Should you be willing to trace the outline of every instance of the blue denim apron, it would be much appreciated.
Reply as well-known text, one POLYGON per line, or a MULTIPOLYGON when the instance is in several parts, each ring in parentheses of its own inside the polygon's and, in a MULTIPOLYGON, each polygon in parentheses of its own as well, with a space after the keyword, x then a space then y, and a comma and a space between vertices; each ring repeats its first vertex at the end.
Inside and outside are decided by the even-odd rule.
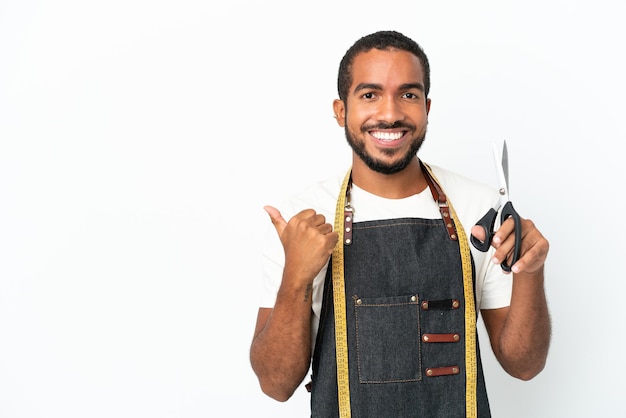
MULTIPOLYGON (((351 416, 365 418, 440 417, 445 418, 466 417, 465 362, 465 324, 463 274, 458 241, 450 240, 442 219, 404 218, 354 223, 352 227, 352 244, 344 247, 345 292, 351 416)), ((313 357, 311 391, 311 416, 325 418, 338 417, 337 366, 335 355, 335 329, 331 267, 326 277, 319 328, 313 357)), ((490 417, 490 413, 478 347, 476 351, 477 376, 476 393, 478 417, 490 417)))

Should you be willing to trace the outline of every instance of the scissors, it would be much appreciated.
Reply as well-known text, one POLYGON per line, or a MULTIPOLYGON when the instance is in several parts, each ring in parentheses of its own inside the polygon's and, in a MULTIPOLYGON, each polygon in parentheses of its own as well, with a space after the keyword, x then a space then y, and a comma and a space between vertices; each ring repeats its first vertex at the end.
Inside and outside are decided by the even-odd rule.
POLYGON ((470 239, 475 248, 482 252, 486 252, 490 247, 494 234, 494 226, 498 211, 502 207, 500 218, 500 225, 511 216, 514 221, 514 246, 510 263, 506 259, 501 263, 501 267, 505 272, 510 272, 512 267, 518 260, 520 256, 521 244, 521 237, 522 233, 520 216, 514 208, 509 198, 508 165, 508 154, 506 142, 505 140, 500 154, 495 144, 493 146, 494 157, 500 185, 500 200, 497 206, 489 210, 476 224, 485 231, 485 240, 482 241, 471 235, 470 239))

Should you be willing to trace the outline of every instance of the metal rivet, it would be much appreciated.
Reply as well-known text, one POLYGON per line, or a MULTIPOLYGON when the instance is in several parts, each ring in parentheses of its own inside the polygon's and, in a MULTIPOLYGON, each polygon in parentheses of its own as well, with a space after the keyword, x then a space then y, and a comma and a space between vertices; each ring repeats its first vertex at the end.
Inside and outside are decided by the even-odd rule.
POLYGON ((422 306, 423 311, 424 310, 428 310, 429 306, 428 301, 424 301, 421 306, 422 306))
POLYGON ((346 239, 345 242, 347 244, 351 244, 351 239, 346 239))
POLYGON ((449 216, 447 212, 446 214, 444 211, 443 216, 444 217, 448 217, 449 216))
POLYGON ((450 223, 448 223, 447 226, 448 228, 452 228, 453 225, 450 223))
POLYGON ((424 342, 428 342, 429 341, 429 337, 427 335, 423 335, 422 339, 424 342))
POLYGON ((455 341, 459 341, 460 339, 460 335, 458 334, 454 334, 453 338, 454 338, 455 341))
POLYGON ((452 370, 452 371, 454 374, 458 374, 459 373, 459 369, 457 367, 453 367, 452 370))
POLYGON ((454 309, 455 308, 458 308, 459 306, 460 305, 458 300, 454 300, 452 305, 454 309))
POLYGON ((432 376, 433 372, 431 369, 427 369, 426 371, 426 375, 428 376, 432 376))
POLYGON ((345 218, 346 222, 351 222, 351 220, 352 220, 350 216, 349 216, 345 218))
POLYGON ((356 302, 357 305, 361 305, 362 304, 362 300, 361 299, 357 299, 356 302))
POLYGON ((452 234, 451 237, 451 239, 455 240, 457 237, 455 234, 452 234))
POLYGON ((417 301, 417 297, 414 295, 412 296, 411 297, 411 301, 413 302, 417 301))
POLYGON ((350 232, 351 230, 352 229, 348 227, 344 230, 347 232, 350 232))

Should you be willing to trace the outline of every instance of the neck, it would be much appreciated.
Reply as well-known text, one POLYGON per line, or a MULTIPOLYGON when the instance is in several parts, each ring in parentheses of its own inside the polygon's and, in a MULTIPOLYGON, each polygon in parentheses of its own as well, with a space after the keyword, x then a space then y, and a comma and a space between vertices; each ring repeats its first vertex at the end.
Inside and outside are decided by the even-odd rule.
POLYGON ((417 157, 404 169, 400 172, 391 175, 379 173, 372 170, 359 159, 356 155, 353 159, 352 174, 352 180, 353 184, 366 191, 384 198, 395 199, 403 198, 422 192, 427 186, 426 181, 417 157))

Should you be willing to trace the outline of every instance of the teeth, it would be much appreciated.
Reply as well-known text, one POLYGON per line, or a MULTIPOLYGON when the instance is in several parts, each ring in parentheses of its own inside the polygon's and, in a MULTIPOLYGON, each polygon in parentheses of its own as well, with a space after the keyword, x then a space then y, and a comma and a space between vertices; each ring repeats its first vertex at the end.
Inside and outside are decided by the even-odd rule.
POLYGON ((372 132, 372 136, 379 140, 386 141, 391 141, 399 139, 403 134, 402 132, 393 132, 395 133, 387 132, 382 132, 378 131, 376 132, 372 132))

